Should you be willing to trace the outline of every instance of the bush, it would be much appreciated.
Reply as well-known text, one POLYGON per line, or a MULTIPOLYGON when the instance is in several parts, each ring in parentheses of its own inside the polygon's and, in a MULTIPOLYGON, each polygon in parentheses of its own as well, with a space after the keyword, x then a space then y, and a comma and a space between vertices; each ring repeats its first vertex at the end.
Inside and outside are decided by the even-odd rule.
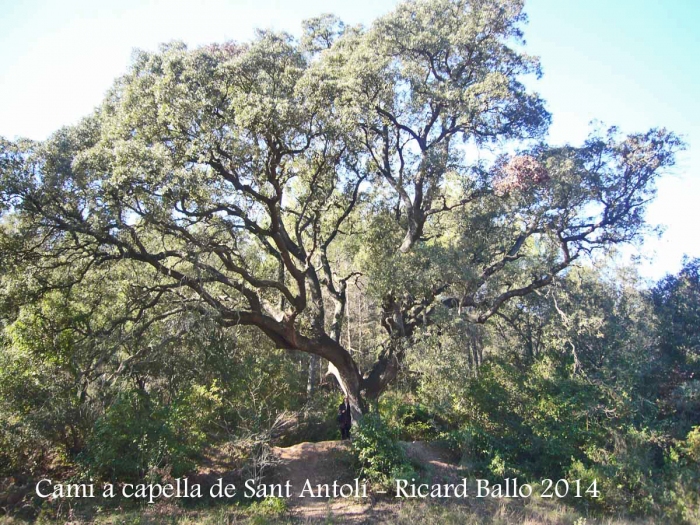
POLYGON ((446 425, 432 409, 418 402, 408 401, 402 395, 386 395, 380 405, 380 411, 388 426, 396 431, 400 439, 407 441, 432 441, 438 439, 446 425))
POLYGON ((33 474, 45 470, 48 464, 65 461, 80 450, 86 434, 94 422, 93 406, 89 403, 81 403, 75 392, 75 378, 48 362, 43 361, 24 349, 4 346, 0 339, 0 477, 33 474))
POLYGON ((220 403, 216 387, 209 389, 196 385, 166 406, 152 399, 144 391, 132 390, 119 393, 111 405, 97 421, 85 452, 82 457, 83 463, 91 473, 98 478, 125 481, 137 480, 162 469, 170 470, 173 476, 178 477, 194 468, 194 459, 199 456, 207 437, 205 431, 220 403))
POLYGON ((393 479, 399 478, 403 479, 411 477, 413 470, 403 450, 397 441, 397 437, 383 422, 378 413, 367 413, 353 431, 352 450, 360 467, 360 475, 366 478, 371 482, 380 485, 390 484, 393 479))

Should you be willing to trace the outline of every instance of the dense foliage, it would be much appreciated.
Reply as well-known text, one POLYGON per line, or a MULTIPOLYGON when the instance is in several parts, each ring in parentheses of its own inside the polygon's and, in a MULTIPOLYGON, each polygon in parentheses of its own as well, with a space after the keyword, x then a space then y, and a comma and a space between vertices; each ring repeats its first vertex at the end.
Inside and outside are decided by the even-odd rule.
MULTIPOLYGON (((667 277, 650 290, 644 290, 628 271, 605 278, 591 270, 573 272, 547 293, 512 305, 489 329, 481 341, 486 358, 475 368, 468 343, 460 353, 436 340, 415 363, 414 370, 423 370, 416 384, 404 392, 405 400, 419 399, 430 408, 423 420, 438 431, 433 439, 444 439, 471 469, 493 478, 514 477, 536 480, 547 478, 582 479, 586 486, 597 478, 601 496, 587 501, 590 506, 613 513, 623 509, 633 513, 671 516, 680 522, 695 522, 700 510, 697 488, 700 477, 700 464, 697 460, 700 406, 697 331, 700 283, 697 260, 692 260, 675 276, 667 277), (452 373, 435 374, 435 370, 451 369, 452 373)), ((405 408, 390 402, 388 420, 405 408)))

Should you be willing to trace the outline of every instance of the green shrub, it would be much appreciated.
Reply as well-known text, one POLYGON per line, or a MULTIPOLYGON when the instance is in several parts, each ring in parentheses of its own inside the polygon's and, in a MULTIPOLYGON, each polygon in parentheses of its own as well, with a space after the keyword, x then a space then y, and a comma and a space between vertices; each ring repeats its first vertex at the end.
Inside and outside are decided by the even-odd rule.
POLYGON ((206 429, 220 403, 216 387, 209 388, 194 386, 182 394, 170 404, 164 405, 152 399, 143 391, 133 390, 121 392, 105 412, 97 421, 82 460, 91 473, 99 478, 123 481, 140 479, 159 470, 171 472, 177 478, 194 468, 194 460, 200 453, 207 439, 206 429))
POLYGON ((400 439, 407 441, 432 441, 439 438, 446 425, 436 413, 427 406, 410 398, 407 403, 406 397, 399 395, 388 395, 380 402, 380 411, 388 426, 394 429, 400 439))
POLYGON ((49 461, 66 460, 79 450, 94 421, 93 408, 90 403, 81 403, 75 392, 75 379, 51 363, 42 360, 25 349, 4 346, 0 335, 0 477, 40 472, 49 461))
POLYGON ((360 422, 353 430, 352 450, 360 467, 360 475, 366 478, 371 482, 383 485, 390 483, 394 478, 410 478, 413 470, 403 450, 398 443, 396 434, 385 425, 378 414, 373 412, 366 414, 360 422))
POLYGON ((688 434, 684 446, 684 451, 690 461, 692 461, 699 465, 700 465, 700 426, 695 426, 688 434))

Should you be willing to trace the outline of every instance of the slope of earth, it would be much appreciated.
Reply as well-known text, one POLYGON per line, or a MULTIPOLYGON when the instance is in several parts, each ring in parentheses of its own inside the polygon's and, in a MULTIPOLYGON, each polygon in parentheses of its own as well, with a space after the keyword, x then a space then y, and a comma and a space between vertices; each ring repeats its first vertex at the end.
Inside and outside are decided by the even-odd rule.
MULTIPOLYGON (((371 511, 372 502, 369 497, 325 497, 325 486, 328 486, 328 493, 332 495, 334 481, 336 486, 347 484, 355 486, 349 441, 325 441, 316 443, 303 443, 284 448, 274 446, 273 453, 278 461, 273 477, 275 483, 290 483, 292 496, 287 502, 292 516, 311 521, 324 521, 334 518, 342 518, 342 523, 364 523, 371 511), (312 488, 314 497, 310 497, 309 491, 304 491, 305 486, 312 488), (320 484, 322 490, 318 490, 320 484)), ((359 485, 361 495, 363 486, 359 485)))
MULTIPOLYGON (((361 483, 355 481, 349 441, 327 441, 315 443, 303 443, 286 448, 276 447, 271 450, 276 459, 276 466, 272 477, 274 482, 283 484, 289 479, 292 497, 286 501, 291 517, 303 523, 405 523, 401 515, 412 515, 410 508, 417 502, 394 498, 394 493, 373 493, 369 487, 364 492, 361 483), (348 490, 359 486, 359 497, 332 497, 333 483, 337 485, 349 484, 348 490), (316 497, 309 497, 309 491, 303 491, 304 487, 312 487, 316 497), (323 493, 327 485, 330 498, 323 493), (319 497, 318 485, 323 489, 319 497)), ((451 462, 448 454, 437 446, 422 442, 400 442, 409 459, 419 470, 420 483, 458 483, 462 480, 458 467, 451 462)), ((469 490, 473 491, 475 487, 474 481, 469 481, 469 490)), ((460 506, 470 505, 470 502, 460 501, 460 506)), ((442 503, 454 503, 443 498, 442 503)), ((439 502, 431 500, 425 502, 433 504, 439 502)), ((488 506, 480 503, 479 508, 488 506)), ((408 523, 413 520, 408 516, 408 523)))

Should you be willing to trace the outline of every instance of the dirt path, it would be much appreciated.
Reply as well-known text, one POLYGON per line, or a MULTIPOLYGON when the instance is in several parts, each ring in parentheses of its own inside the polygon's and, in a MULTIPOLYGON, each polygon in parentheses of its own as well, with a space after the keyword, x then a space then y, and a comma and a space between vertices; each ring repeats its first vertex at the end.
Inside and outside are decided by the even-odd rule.
MULTIPOLYGON (((326 441, 315 443, 303 443, 287 448, 273 447, 273 453, 278 461, 274 471, 273 482, 284 484, 288 479, 292 488, 292 497, 287 500, 291 514, 302 521, 310 523, 326 522, 332 519, 342 523, 373 523, 383 521, 381 517, 389 511, 394 511, 399 502, 385 498, 377 502, 369 490, 366 497, 306 497, 299 497, 307 482, 316 490, 318 485, 328 485, 331 492, 334 481, 340 484, 355 484, 349 441, 326 441)), ((421 467, 433 483, 447 483, 459 481, 460 475, 457 466, 452 464, 448 454, 436 446, 422 442, 402 442, 401 444, 410 460, 421 467)))
POLYGON ((409 459, 414 463, 418 464, 421 468, 426 470, 430 478, 431 483, 447 483, 460 481, 461 477, 457 466, 453 464, 449 455, 445 450, 425 442, 417 441, 400 443, 409 459))
POLYGON ((288 502, 292 515, 309 522, 324 521, 331 517, 343 519, 342 523, 361 523, 367 520, 372 504, 371 498, 337 497, 298 497, 308 481, 318 496, 317 486, 327 484, 331 492, 334 481, 339 485, 346 483, 355 485, 351 466, 352 459, 348 442, 338 441, 326 441, 315 443, 303 443, 287 448, 274 447, 273 452, 279 462, 275 469, 274 480, 278 483, 284 483, 289 479, 292 489, 292 496, 288 502))

